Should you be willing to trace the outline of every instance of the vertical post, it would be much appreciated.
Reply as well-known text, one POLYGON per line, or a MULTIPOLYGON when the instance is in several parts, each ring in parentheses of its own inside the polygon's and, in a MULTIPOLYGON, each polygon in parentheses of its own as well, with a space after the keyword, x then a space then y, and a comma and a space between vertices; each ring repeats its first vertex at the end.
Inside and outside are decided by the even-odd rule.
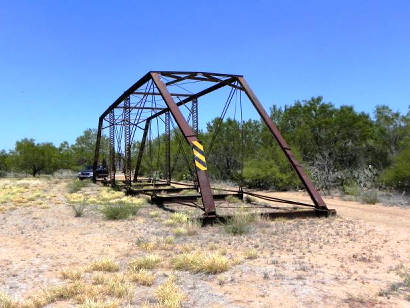
POLYGON ((130 106, 130 97, 128 96, 124 101, 123 121, 124 125, 124 131, 125 151, 125 155, 124 160, 125 158, 124 172, 126 186, 131 184, 131 142, 130 115, 131 111, 130 106))
POLYGON ((102 130, 103 118, 100 117, 99 120, 97 134, 96 142, 95 147, 94 159, 93 166, 93 177, 92 179, 95 184, 97 177, 97 168, 98 164, 100 147, 101 137, 102 130))
POLYGON ((198 135, 198 130, 199 132, 198 125, 198 102, 197 98, 196 98, 192 100, 191 112, 192 122, 192 127, 193 131, 197 137, 198 135))
POLYGON ((170 167, 171 161, 171 147, 170 149, 171 143, 170 118, 170 113, 166 111, 165 116, 165 136, 166 140, 165 167, 165 175, 167 182, 168 186, 171 182, 171 165, 170 167))
POLYGON ((215 206, 212 193, 208 176, 206 163, 202 145, 198 142, 197 138, 181 112, 166 87, 166 86, 161 80, 158 73, 151 72, 152 78, 162 97, 173 116, 185 138, 193 150, 194 160, 196 167, 196 171, 199 183, 202 200, 205 210, 206 215, 215 215, 216 213, 215 206))
POLYGON ((290 148, 269 116, 256 96, 251 89, 243 77, 237 77, 238 81, 244 89, 245 92, 252 103, 257 110, 262 119, 268 127, 274 137, 282 150, 303 184, 311 198, 314 204, 316 209, 327 210, 327 207, 325 203, 309 178, 304 171, 302 167, 298 162, 292 153, 290 148))
MULTIPOLYGON (((191 103, 191 113, 192 125, 192 129, 195 135, 198 137, 198 131, 199 133, 198 124, 198 102, 197 98, 194 98, 191 103)), ((197 189, 198 189, 198 179, 196 176, 194 179, 194 184, 197 189)))
POLYGON ((144 150, 146 141, 147 135, 149 128, 150 124, 150 120, 148 118, 145 123, 144 131, 143 134, 140 146, 138 153, 136 164, 135 172, 134 173, 134 177, 133 181, 137 183, 137 179, 139 172, 142 160, 144 150))
POLYGON ((110 153, 109 170, 110 180, 111 186, 115 186, 115 175, 116 171, 115 154, 115 119, 114 108, 109 114, 109 124, 110 122, 109 131, 109 139, 110 153))

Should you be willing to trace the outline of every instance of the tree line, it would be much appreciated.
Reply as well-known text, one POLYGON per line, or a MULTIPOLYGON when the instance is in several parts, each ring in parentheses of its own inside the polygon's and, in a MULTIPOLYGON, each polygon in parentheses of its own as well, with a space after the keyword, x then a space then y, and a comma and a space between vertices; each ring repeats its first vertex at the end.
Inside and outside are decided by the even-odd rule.
MULTIPOLYGON (((386 106, 377 106, 372 115, 364 112, 356 112, 352 106, 337 107, 318 96, 309 100, 297 101, 291 105, 280 108, 273 106, 270 110, 270 115, 297 158, 305 168, 319 189, 324 191, 353 184, 363 187, 375 187, 390 188, 410 192, 410 110, 406 115, 395 112, 386 106)), ((249 120, 242 123, 233 119, 221 120, 217 118, 209 122, 205 130, 199 133, 199 140, 204 144, 210 177, 215 180, 229 181, 250 187, 282 190, 300 188, 300 182, 267 128, 260 120, 249 120)), ((89 128, 71 146, 65 141, 57 147, 50 143, 36 143, 31 139, 24 139, 17 142, 13 151, 0 151, 0 173, 12 171, 25 171, 35 176, 39 173, 51 173, 59 169, 79 170, 87 165, 91 165, 93 160, 96 131, 89 128)), ((192 179, 194 171, 190 149, 179 132, 174 130, 171 136, 171 166, 172 174, 175 179, 192 179)), ((141 174, 148 175, 165 173, 165 136, 161 135, 147 142, 142 163, 141 174)), ((102 158, 108 158, 108 140, 102 138, 102 158)), ((132 147, 134 165, 139 142, 135 142, 132 147)))

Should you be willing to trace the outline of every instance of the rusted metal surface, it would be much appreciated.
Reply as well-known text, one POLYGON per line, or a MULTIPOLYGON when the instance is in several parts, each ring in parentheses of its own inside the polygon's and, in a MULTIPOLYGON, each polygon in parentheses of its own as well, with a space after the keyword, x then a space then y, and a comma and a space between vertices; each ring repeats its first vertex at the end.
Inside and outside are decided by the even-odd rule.
POLYGON ((150 120, 147 120, 145 124, 145 126, 141 142, 138 153, 134 175, 134 177, 133 181, 136 182, 137 182, 137 180, 141 164, 146 142, 148 132, 150 124, 150 120))
POLYGON ((304 171, 302 167, 296 159, 292 153, 290 148, 275 125, 266 112, 256 96, 250 88, 247 83, 243 77, 238 77, 238 80, 244 89, 247 95, 255 107, 262 119, 268 127, 270 131, 278 143, 280 147, 296 172, 301 181, 305 187, 316 207, 321 208, 327 208, 325 203, 315 188, 313 184, 304 171))
MULTIPOLYGON (((198 138, 198 99, 210 93, 228 86, 233 91, 244 92, 266 125, 300 179, 312 201, 314 205, 304 204, 298 202, 263 196, 261 198, 272 202, 301 206, 313 206, 319 216, 331 213, 327 208, 325 203, 300 164, 295 158, 290 148, 254 93, 251 89, 242 75, 225 74, 206 72, 153 71, 145 75, 128 89, 113 103, 107 108, 99 118, 95 153, 93 166, 94 170, 93 180, 96 181, 96 169, 101 158, 101 144, 102 132, 105 128, 109 128, 109 164, 111 185, 115 183, 116 173, 116 165, 124 170, 124 178, 117 182, 125 186, 128 192, 138 193, 143 192, 153 196, 157 202, 172 202, 178 200, 193 200, 199 197, 202 199, 203 209, 206 215, 214 217, 216 213, 214 200, 219 199, 228 193, 242 197, 244 192, 228 191, 224 194, 213 195, 207 170, 206 151, 198 138), (172 180, 171 151, 170 142, 171 130, 170 123, 173 119, 181 132, 183 137, 191 149, 190 158, 184 157, 191 174, 195 173, 197 184, 176 183, 172 180), (148 144, 148 153, 144 154, 147 139, 151 140, 151 130, 154 120, 158 128, 158 122, 164 122, 165 138, 165 156, 161 161, 161 173, 159 178, 154 174, 150 174, 151 179, 139 179, 142 160, 147 154, 147 159, 153 159, 151 151, 151 141, 148 144), (181 187, 160 188, 155 186, 174 185, 187 185, 188 190, 194 187, 199 187, 198 195, 185 196, 181 195, 157 196, 156 193, 161 191, 176 192, 183 191, 181 187), (193 92, 179 93, 184 83, 203 83, 203 87, 193 92), (138 153, 132 153, 132 146, 136 130, 142 131, 142 138, 140 134, 138 153), (179 108, 191 102, 191 107, 185 106, 189 111, 191 119, 185 117, 179 108), (132 156, 136 155, 133 182, 131 184, 132 156), (144 185, 153 185, 152 187, 144 189, 144 185)), ((183 152, 181 143, 178 154, 183 152)))
MULTIPOLYGON (((186 140, 189 144, 193 144, 194 142, 198 142, 197 138, 189 125, 168 91, 165 85, 161 80, 158 73, 151 73, 152 78, 159 91, 162 95, 162 97, 167 105, 177 124, 184 136, 186 140)), ((205 209, 205 213, 211 215, 215 213, 215 206, 213 198, 208 175, 207 171, 196 168, 196 172, 200 189, 202 201, 205 209)))

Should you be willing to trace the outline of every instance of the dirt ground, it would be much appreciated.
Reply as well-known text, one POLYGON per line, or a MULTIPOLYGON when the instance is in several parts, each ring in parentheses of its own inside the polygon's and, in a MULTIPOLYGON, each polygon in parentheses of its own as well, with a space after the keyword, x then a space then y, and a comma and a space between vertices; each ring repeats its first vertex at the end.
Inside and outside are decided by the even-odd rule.
MULTIPOLYGON (((15 199, 4 197, 0 201, 0 290, 16 300, 22 301, 52 286, 66 284, 60 273, 65 268, 83 268, 99 258, 111 258, 120 265, 120 273, 125 273, 130 260, 152 253, 159 255, 162 261, 154 270, 156 277, 152 286, 132 285, 132 295, 126 299, 118 299, 120 307, 157 306, 155 289, 171 276, 176 276, 176 283, 184 295, 182 307, 410 307, 410 289, 403 284, 403 274, 410 280, 410 208, 363 204, 345 201, 335 197, 324 199, 329 207, 337 210, 337 216, 332 218, 281 219, 254 222, 250 232, 243 235, 228 234, 221 225, 207 226, 190 235, 176 233, 175 226, 170 226, 165 223, 173 213, 156 208, 154 205, 144 204, 136 216, 122 220, 106 220, 94 206, 87 206, 83 217, 74 217, 72 208, 66 203, 67 180, 27 180, 24 190, 14 193, 15 199), (174 269, 168 261, 185 251, 217 251, 232 261, 229 269, 217 274, 195 273, 174 269), (140 243, 162 241, 168 237, 173 237, 171 249, 141 247, 140 243)), ((265 193, 269 195, 299 201, 309 201, 308 196, 304 192, 265 193)), ((70 307, 79 305, 75 300, 68 299, 50 303, 49 307, 70 307)), ((92 196, 102 190, 100 186, 92 185, 82 189, 79 193, 92 196)), ((9 189, 19 181, 0 180, 0 189, 9 189)), ((184 212, 188 208, 174 205, 169 207, 184 212)))

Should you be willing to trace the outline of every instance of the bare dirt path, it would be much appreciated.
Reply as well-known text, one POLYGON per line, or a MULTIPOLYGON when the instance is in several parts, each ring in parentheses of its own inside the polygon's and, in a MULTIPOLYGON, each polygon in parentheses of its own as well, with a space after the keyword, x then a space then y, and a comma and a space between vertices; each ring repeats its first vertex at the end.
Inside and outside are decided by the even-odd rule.
MULTIPOLYGON (((379 203, 377 204, 364 204, 353 201, 345 201, 337 197, 325 197, 324 199, 329 208, 333 208, 336 209, 338 216, 350 219, 360 220, 378 227, 379 228, 385 228, 390 231, 393 231, 398 238, 406 240, 410 240, 410 207, 386 206, 379 203)), ((305 193, 301 192, 279 192, 271 193, 262 192, 266 195, 280 198, 311 203, 309 196, 305 193)))

